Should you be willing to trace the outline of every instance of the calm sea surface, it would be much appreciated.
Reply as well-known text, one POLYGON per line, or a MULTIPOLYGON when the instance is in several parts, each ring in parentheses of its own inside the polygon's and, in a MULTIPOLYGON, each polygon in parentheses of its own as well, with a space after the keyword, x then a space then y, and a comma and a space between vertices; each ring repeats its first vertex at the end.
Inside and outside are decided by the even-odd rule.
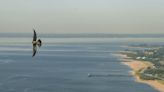
POLYGON ((114 53, 126 49, 124 45, 146 43, 151 44, 160 44, 164 42, 163 38, 149 38, 151 37, 145 38, 125 37, 121 38, 113 37, 97 37, 95 36, 90 38, 89 37, 77 37, 79 36, 71 37, 72 36, 66 37, 56 37, 52 35, 50 37, 46 35, 46 36, 42 35, 40 36, 43 42, 43 46, 37 50, 39 51, 33 59, 32 56, 32 43, 31 45, 32 36, 25 36, 27 37, 19 36, 8 36, 11 34, 6 34, 4 35, 0 35, 0 92, 157 92, 156 90, 145 84, 136 83, 133 77, 128 75, 130 70, 127 66, 122 65, 118 57, 111 55, 114 53), (89 74, 92 77, 88 77, 89 74))

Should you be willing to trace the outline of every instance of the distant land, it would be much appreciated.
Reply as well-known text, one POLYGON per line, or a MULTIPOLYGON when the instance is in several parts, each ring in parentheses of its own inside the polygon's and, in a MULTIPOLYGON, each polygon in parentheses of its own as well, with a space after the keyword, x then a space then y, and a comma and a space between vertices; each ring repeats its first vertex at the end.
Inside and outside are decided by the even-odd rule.
POLYGON ((161 92, 164 92, 164 46, 162 45, 155 45, 157 46, 144 44, 140 44, 138 45, 134 45, 129 47, 139 48, 141 49, 135 50, 128 50, 128 49, 124 51, 120 52, 120 53, 123 58, 123 64, 127 65, 133 69, 133 74, 137 80, 139 82, 148 84, 157 89, 161 92))
MULTIPOLYGON (((61 33, 63 34, 55 33, 45 33, 47 34, 43 33, 40 33, 40 36, 44 37, 53 38, 163 38, 164 36, 164 34, 117 34, 101 33, 61 33)), ((0 33, 0 37, 31 37, 32 33, 32 30, 31 33, 0 33)))

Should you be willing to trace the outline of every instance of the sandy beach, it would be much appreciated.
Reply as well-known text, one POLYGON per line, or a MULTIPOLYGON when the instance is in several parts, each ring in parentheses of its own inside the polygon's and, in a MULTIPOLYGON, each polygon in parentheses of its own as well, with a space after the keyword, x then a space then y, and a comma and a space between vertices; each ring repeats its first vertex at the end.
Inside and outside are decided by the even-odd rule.
POLYGON ((121 63, 128 66, 132 69, 131 74, 135 77, 135 81, 140 83, 144 83, 149 85, 161 92, 164 92, 164 84, 161 83, 156 80, 144 80, 140 79, 140 77, 136 74, 136 70, 137 71, 141 69, 148 68, 146 67, 152 66, 152 64, 148 62, 136 60, 131 59, 125 55, 123 54, 118 54, 119 58, 120 56, 123 62, 121 63))

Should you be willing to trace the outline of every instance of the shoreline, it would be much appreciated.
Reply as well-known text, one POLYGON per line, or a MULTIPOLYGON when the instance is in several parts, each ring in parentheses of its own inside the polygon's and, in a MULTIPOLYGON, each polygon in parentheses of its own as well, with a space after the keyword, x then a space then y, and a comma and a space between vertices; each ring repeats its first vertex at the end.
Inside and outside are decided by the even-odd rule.
POLYGON ((129 57, 125 54, 124 54, 118 53, 120 54, 113 54, 116 56, 120 57, 122 62, 121 63, 131 68, 132 70, 131 69, 130 74, 134 76, 136 82, 141 83, 148 84, 149 85, 160 92, 164 92, 164 84, 163 84, 156 80, 144 80, 140 79, 139 75, 136 74, 136 72, 142 69, 144 69, 150 66, 151 66, 153 65, 149 62, 137 60, 134 60, 129 57))

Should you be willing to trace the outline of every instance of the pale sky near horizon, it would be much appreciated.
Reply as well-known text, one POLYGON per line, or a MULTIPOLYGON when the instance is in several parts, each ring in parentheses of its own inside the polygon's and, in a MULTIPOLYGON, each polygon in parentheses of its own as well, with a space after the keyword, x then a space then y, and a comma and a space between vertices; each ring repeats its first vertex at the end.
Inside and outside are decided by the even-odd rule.
POLYGON ((31 32, 33 28, 42 33, 164 33, 164 0, 0 0, 0 32, 31 32))

